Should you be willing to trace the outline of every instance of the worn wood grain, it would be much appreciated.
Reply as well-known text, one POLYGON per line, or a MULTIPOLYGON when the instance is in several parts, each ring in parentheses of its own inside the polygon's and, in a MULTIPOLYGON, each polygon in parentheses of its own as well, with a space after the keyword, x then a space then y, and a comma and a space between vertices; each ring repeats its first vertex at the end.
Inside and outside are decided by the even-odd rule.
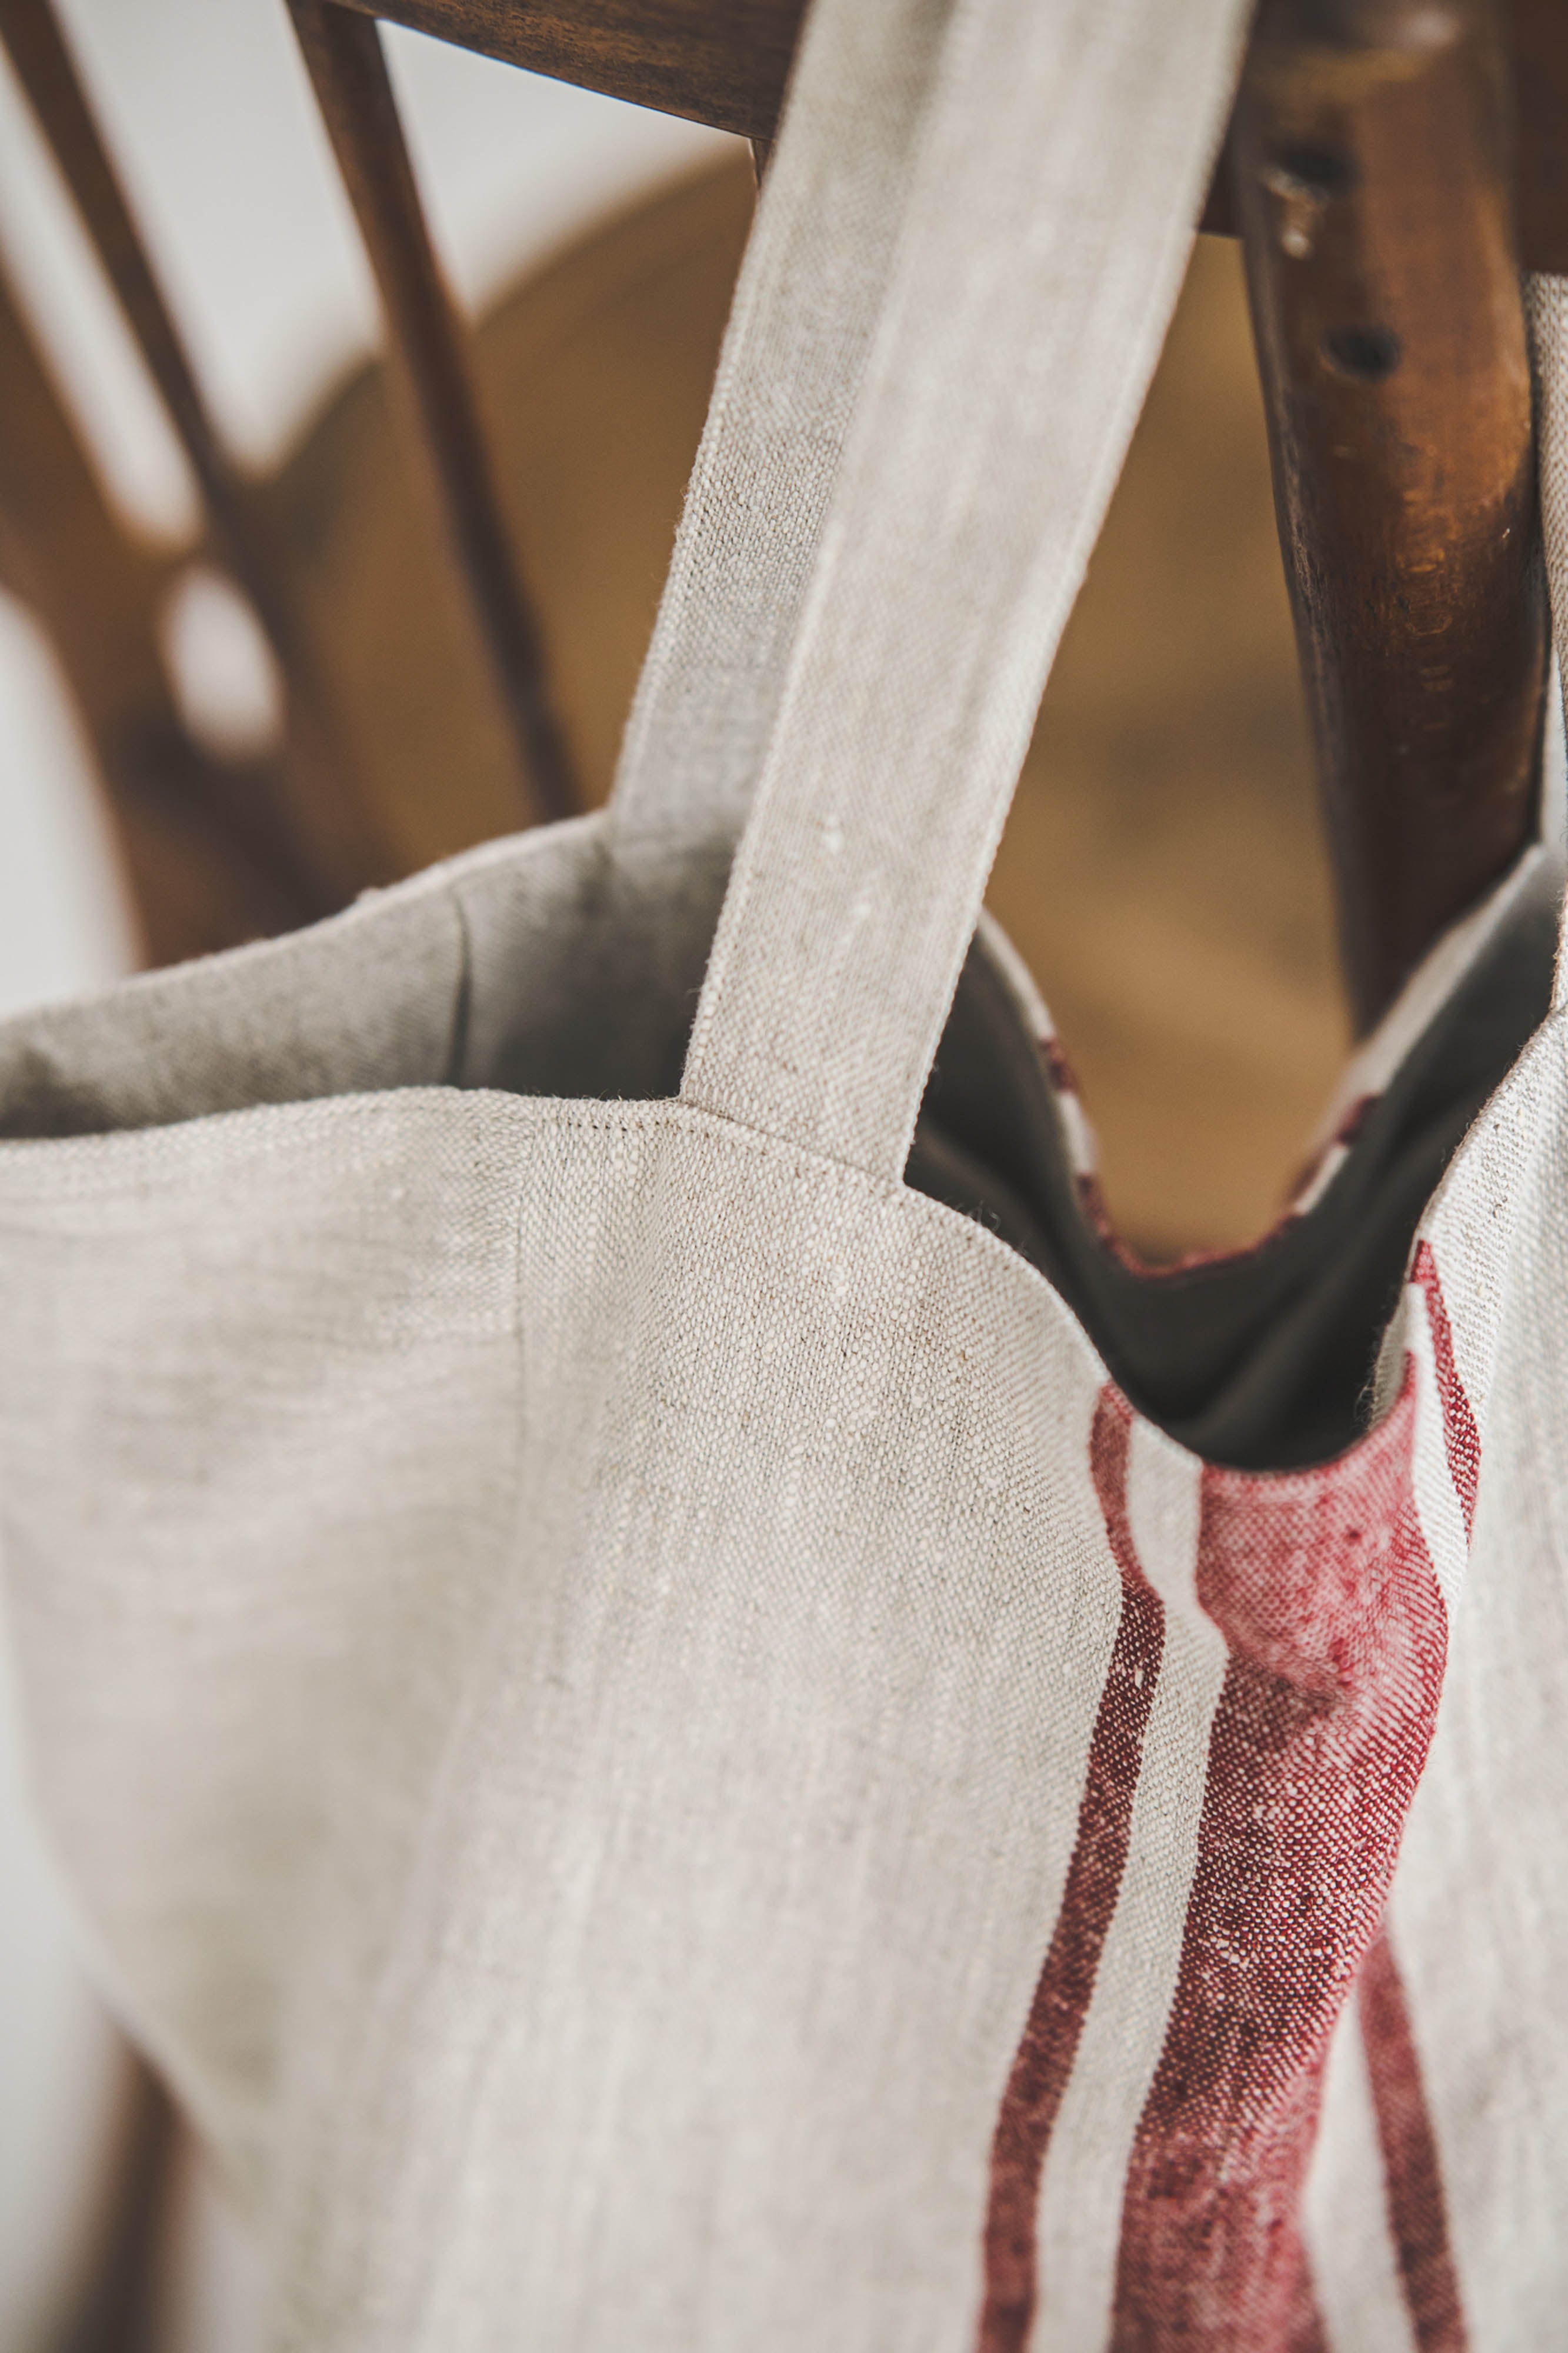
POLYGON ((776 127, 805 0, 347 0, 359 10, 587 89, 752 138, 770 139, 776 127))
POLYGON ((526 802, 520 813, 552 819, 571 814, 579 804, 569 753, 553 708, 542 636, 502 516, 468 357, 466 334, 435 254, 374 22, 319 0, 290 0, 292 14, 319 102, 375 275, 389 333, 390 355, 436 477, 454 548, 469 591, 472 612, 515 736, 526 802))
POLYGON ((1426 946, 1514 857, 1532 826, 1548 630, 1537 537, 1530 373, 1509 195, 1506 87, 1497 26, 1485 0, 1265 0, 1244 79, 1232 156, 1273 450, 1277 506, 1315 734, 1352 997, 1363 1027, 1374 1020, 1426 946))
MULTIPOLYGON (((776 128, 805 0, 340 0, 342 5, 618 99, 710 124, 750 139, 771 140, 776 128)), ((1527 268, 1568 272, 1568 10, 1560 0, 1509 0, 1519 139, 1515 161, 1521 251, 1527 268)), ((1217 173, 1203 226, 1215 233, 1236 234, 1226 173, 1217 173)))

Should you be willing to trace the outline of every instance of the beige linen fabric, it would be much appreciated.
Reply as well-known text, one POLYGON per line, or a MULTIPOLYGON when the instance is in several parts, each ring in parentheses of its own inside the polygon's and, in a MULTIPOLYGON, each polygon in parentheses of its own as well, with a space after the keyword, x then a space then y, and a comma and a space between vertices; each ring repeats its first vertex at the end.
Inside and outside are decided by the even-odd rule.
MULTIPOLYGON (((1342 2347, 1393 2309, 1420 2344, 1525 2345, 1563 2286, 1554 1845, 1527 1852, 1500 1827, 1553 1784, 1560 1673, 1562 1016, 1549 1018, 1449 1167, 1388 1337, 1377 1421, 1340 1461, 1269 1475, 1205 1462, 1131 1408, 1057 1289, 996 1231, 904 1182, 905 1158, 1033 707, 1159 345, 1237 63, 1239 0, 818 0, 752 252, 613 811, 463 858, 316 929, 0 1030, 0 1493, 10 1609, 41 1800, 105 1976, 247 2200, 269 2249, 277 2348, 514 2348, 1342 2347), (1444 1984, 1438 1940, 1478 1887, 1462 1987, 1444 1984), (1332 2223, 1369 2181, 1384 2201, 1356 2236, 1332 2223)), ((1002 944, 983 932, 972 981, 1028 1051, 1043 1020, 1002 944)), ((1541 333, 1550 408, 1568 374, 1551 307, 1541 333)), ((1565 543, 1548 439, 1548 529, 1565 543)))

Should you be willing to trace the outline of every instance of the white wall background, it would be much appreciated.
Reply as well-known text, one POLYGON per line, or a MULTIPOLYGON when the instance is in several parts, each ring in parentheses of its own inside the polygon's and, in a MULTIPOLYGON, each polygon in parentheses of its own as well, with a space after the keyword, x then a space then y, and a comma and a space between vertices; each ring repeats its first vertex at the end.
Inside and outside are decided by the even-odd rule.
MULTIPOLYGON (((57 0, 221 425, 247 459, 274 459, 327 385, 376 340, 372 285, 291 37, 283 0, 57 0)), ((688 125, 635 111, 396 31, 384 35, 434 226, 458 290, 471 306, 599 211, 727 143, 688 125)), ((65 2245, 84 2163, 100 2123, 110 2041, 76 1957, 68 1913, 28 1813, 14 1694, 0 1651, 0 2348, 25 2348, 65 2245)), ((0 595, 0 1013, 111 980, 133 957, 132 932, 98 817, 89 760, 46 646, 23 609, 0 595)), ((178 540, 190 535, 195 504, 185 470, 0 52, 0 248, 114 498, 142 527, 178 540)), ((237 2353, 253 2339, 246 2250, 209 2211, 183 2332, 190 2353, 237 2353)))

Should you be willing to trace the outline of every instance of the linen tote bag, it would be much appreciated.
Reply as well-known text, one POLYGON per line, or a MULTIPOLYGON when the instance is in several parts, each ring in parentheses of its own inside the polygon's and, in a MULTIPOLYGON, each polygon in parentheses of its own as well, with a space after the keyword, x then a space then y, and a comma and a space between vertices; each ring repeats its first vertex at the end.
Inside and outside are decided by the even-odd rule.
MULTIPOLYGON (((105 1979, 256 2215, 274 2281, 269 2342, 290 2348, 1357 2348, 1550 2345, 1568 2284, 1568 1913, 1564 1799, 1564 1029, 1551 977, 1558 863, 1540 847, 1433 954, 1361 1060, 1310 1184, 1256 1251, 1147 1278, 1097 1231, 1084 1126, 1035 993, 979 902, 1034 708, 1164 331, 1237 62, 1240 0, 817 0, 750 254, 613 808, 460 859, 310 932, 9 1023, 0 1033, 0 1490, 9 1607, 40 1799, 105 1979)), ((1562 592, 1568 343, 1561 290, 1537 288, 1548 551, 1562 592)))

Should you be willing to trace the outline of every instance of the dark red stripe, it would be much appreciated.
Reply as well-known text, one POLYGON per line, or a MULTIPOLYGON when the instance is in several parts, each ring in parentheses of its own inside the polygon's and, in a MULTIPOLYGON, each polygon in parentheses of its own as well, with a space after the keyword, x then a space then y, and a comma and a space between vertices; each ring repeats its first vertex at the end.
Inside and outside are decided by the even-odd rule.
POLYGON ((1089 1752, 1085 1788, 1061 1905, 998 2116, 992 2151, 990 2199, 984 2234, 985 2297, 977 2337, 978 2353, 1022 2353, 1037 2306, 1036 2222, 1041 2178, 1048 2142, 1074 2060, 1125 1866, 1142 1749, 1163 1649, 1163 1608, 1138 1566, 1125 1500, 1132 1411, 1115 1387, 1107 1384, 1098 1401, 1090 1441, 1091 1469, 1110 1544, 1123 1580, 1121 1618, 1089 1752))
POLYGON ((1421 2353, 1466 2353, 1468 2338, 1449 2236, 1440 2167, 1405 1994, 1394 1953, 1385 1929, 1380 1932, 1368 1953, 1358 1986, 1361 2023, 1383 2161, 1390 2221, 1414 2333, 1421 2353))
POLYGON ((1331 2353, 1316 2301, 1303 2248, 1287 2315, 1279 2353, 1331 2353))
POLYGON ((1472 1534, 1481 1451, 1475 1416, 1457 1368, 1452 1332, 1433 1250, 1428 1241, 1421 1240, 1415 1254, 1413 1278, 1424 1290, 1433 1345, 1436 1373, 1449 1472, 1462 1507, 1467 1536, 1472 1534))
POLYGON ((1076 1073, 1067 1054, 1055 1034, 1043 1037, 1038 1041, 1039 1052, 1046 1070, 1057 1092, 1063 1095, 1078 1095, 1079 1092, 1076 1073))
POLYGON ((1415 1394, 1409 1372, 1394 1412, 1348 1456, 1318 1471, 1264 1477, 1208 1467, 1202 1476, 1198 1597, 1226 1639, 1231 1657, 1211 1736, 1198 1855, 1170 2026, 1134 2144, 1124 2201, 1112 2339, 1115 2352, 1278 2353, 1318 2335, 1298 2216, 1330 2035, 1383 1914, 1406 1814, 1434 1729, 1446 1649, 1446 1612, 1415 1513, 1411 1472, 1415 1394))

